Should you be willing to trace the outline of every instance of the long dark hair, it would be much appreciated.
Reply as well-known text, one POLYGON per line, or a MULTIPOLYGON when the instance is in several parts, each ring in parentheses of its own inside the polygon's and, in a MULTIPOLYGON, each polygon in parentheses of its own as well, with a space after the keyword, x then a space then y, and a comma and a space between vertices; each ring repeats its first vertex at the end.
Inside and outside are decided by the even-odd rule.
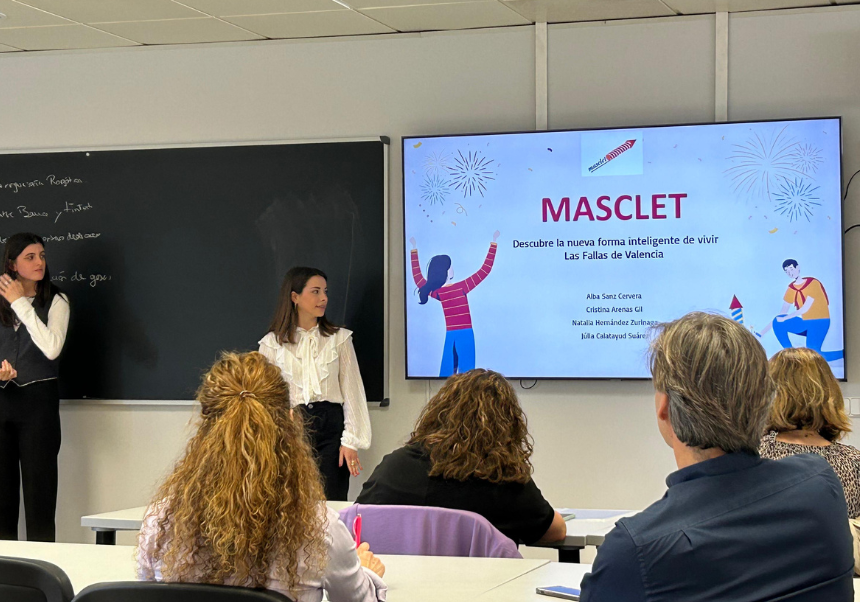
POLYGON ((430 294, 440 288, 448 280, 448 271, 451 266, 451 258, 447 255, 436 255, 430 260, 427 271, 427 276, 425 284, 418 289, 419 295, 419 304, 426 304, 430 294))
MULTIPOLYGON (((298 312, 291 299, 291 292, 301 294, 310 278, 318 275, 327 281, 327 275, 319 269, 308 267, 292 267, 285 276, 280 291, 278 304, 273 318, 268 330, 276 333, 280 342, 296 343, 294 336, 298 323, 298 312)), ((331 324, 324 315, 318 319, 318 325, 320 332, 323 336, 329 336, 338 331, 341 327, 331 324)))
MULTIPOLYGON (((36 234, 28 232, 12 234, 5 243, 3 259, 4 272, 13 278, 17 278, 17 274, 12 269, 12 264, 23 252, 29 245, 38 244, 45 246, 43 239, 36 234)), ((60 290, 51 281, 48 266, 46 261, 43 279, 36 283, 36 294, 33 306, 42 307, 49 305, 53 298, 60 290)), ((17 318, 8 301, 0 295, 0 322, 4 326, 9 327, 14 325, 17 318)))

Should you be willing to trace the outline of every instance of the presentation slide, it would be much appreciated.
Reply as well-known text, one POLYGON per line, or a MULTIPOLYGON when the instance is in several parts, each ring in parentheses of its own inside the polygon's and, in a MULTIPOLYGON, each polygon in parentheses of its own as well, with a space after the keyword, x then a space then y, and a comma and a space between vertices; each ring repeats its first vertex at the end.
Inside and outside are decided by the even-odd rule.
POLYGON ((757 337, 769 357, 784 347, 807 347, 823 353, 838 378, 844 378, 840 123, 838 118, 604 130, 403 138, 407 378, 445 377, 477 367, 496 370, 510 378, 650 378, 647 355, 652 326, 697 310, 720 313, 737 321, 757 337))

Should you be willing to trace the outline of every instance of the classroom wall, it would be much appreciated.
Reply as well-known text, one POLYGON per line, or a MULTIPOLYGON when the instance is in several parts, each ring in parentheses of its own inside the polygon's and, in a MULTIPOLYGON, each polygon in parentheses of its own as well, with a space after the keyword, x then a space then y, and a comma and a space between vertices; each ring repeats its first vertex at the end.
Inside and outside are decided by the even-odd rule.
MULTIPOLYGON (((386 135, 392 137, 390 218, 391 407, 371 409, 375 445, 361 456, 367 472, 406 437, 422 405, 439 384, 404 380, 401 213, 400 135, 523 130, 535 127, 534 28, 521 28, 335 39, 0 55, 0 148, 23 149, 386 135)), ((714 115, 714 16, 549 26, 548 92, 550 128, 639 125, 711 121, 714 115)), ((655 430, 650 382, 546 382, 520 393, 535 440, 535 479, 553 505, 639 508, 663 494, 665 475, 674 468, 673 458, 655 430)), ((842 8, 731 16, 729 43, 729 118, 738 119, 844 115, 846 175, 860 168, 860 85, 855 66, 860 58, 860 8, 842 8)), ((93 541, 92 533, 78 526, 81 515, 143 504, 185 443, 193 408, 86 405, 64 405, 58 538, 63 541, 93 541)), ((860 352, 860 318, 855 304, 847 304, 848 394, 860 395, 860 352)), ((856 229, 846 241, 846 298, 860 292, 859 241, 856 229)), ((860 222, 856 187, 845 210, 846 223, 860 222)), ((714 266, 716 277, 731 277, 731 266, 714 266)), ((528 324, 530 294, 524 297, 522 323, 528 324)), ((117 539, 130 544, 130 533, 117 539)))

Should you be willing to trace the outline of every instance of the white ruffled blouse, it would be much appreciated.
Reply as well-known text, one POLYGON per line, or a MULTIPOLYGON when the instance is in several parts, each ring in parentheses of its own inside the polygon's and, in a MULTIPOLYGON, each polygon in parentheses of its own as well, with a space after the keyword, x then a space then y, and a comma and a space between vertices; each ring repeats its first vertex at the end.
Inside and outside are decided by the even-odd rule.
POLYGON ((276 334, 272 331, 259 341, 259 352, 280 369, 283 377, 289 386, 291 406, 324 401, 343 404, 344 408, 344 430, 340 444, 351 449, 368 449, 371 442, 371 429, 364 388, 352 341, 352 332, 344 327, 328 337, 320 335, 318 326, 309 330, 296 328, 297 343, 280 343, 276 334))

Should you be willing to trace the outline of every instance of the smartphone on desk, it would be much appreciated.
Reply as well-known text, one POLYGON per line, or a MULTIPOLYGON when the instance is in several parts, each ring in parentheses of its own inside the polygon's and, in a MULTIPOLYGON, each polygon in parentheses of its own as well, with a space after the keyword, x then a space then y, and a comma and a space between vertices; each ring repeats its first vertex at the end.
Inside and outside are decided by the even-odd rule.
POLYGON ((580 599, 580 590, 578 589, 562 586, 552 586, 548 587, 536 587, 536 593, 548 596, 577 601, 580 599))

